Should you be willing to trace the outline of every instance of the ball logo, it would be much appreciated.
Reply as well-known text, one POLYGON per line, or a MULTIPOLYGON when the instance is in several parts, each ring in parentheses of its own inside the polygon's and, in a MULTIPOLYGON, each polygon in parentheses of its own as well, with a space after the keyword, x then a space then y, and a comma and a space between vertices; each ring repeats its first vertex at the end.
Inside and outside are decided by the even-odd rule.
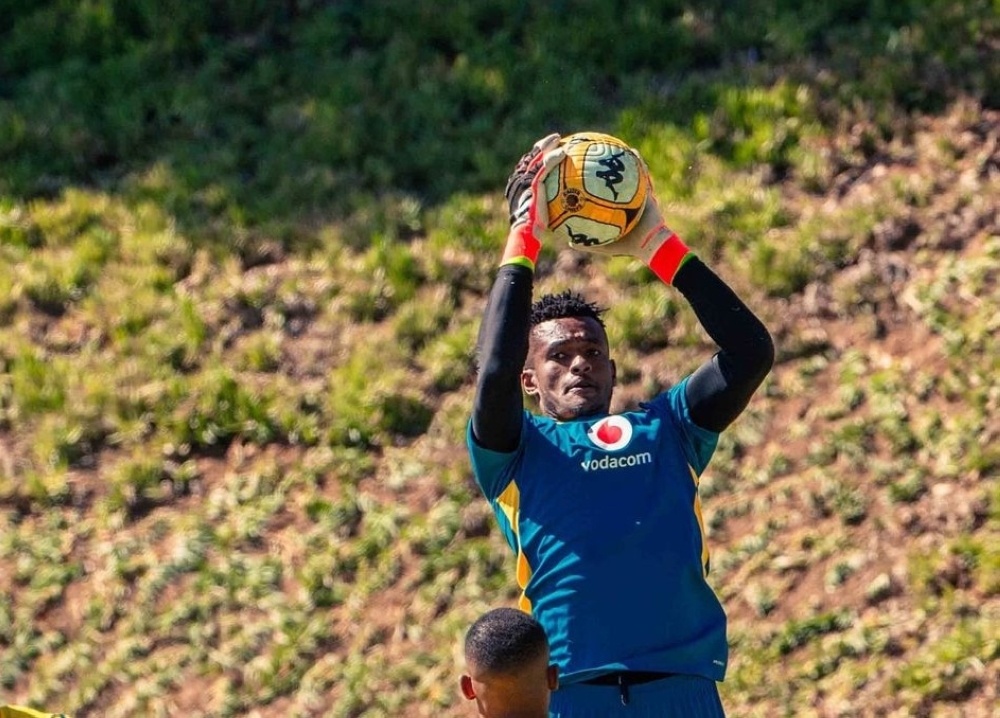
POLYGON ((599 160, 599 164, 605 169, 594 172, 596 176, 604 181, 606 189, 610 192, 614 199, 618 201, 619 195, 616 186, 624 181, 624 175, 625 165, 621 158, 625 153, 622 151, 599 160))
POLYGON ((599 238, 589 236, 586 232, 574 232, 573 228, 568 223, 566 226, 570 244, 574 246, 593 246, 602 244, 602 240, 599 238))
POLYGON ((579 190, 571 188, 567 188, 562 194, 562 207, 568 212, 573 213, 581 211, 584 205, 584 201, 579 190))
POLYGON ((590 428, 588 432, 589 439, 599 448, 609 451, 617 451, 628 445, 632 437, 633 429, 630 423, 625 417, 616 415, 604 418, 590 428))

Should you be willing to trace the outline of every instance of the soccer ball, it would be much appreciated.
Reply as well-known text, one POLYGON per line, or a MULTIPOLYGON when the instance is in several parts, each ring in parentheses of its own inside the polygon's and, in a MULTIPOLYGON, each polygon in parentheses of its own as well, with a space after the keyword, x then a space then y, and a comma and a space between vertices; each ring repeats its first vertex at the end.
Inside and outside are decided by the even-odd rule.
POLYGON ((566 237, 571 246, 581 247, 603 245, 615 242, 633 228, 640 218, 647 198, 651 191, 649 176, 643 162, 629 146, 619 139, 606 134, 591 132, 581 132, 564 137, 561 142, 566 151, 566 157, 545 177, 544 184, 549 220, 549 230, 566 237))

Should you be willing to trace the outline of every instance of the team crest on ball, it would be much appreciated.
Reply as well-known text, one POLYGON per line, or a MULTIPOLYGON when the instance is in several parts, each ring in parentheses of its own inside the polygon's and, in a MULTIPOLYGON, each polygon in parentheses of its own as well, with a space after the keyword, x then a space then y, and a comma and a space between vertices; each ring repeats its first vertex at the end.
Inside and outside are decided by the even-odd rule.
POLYGON ((562 138, 567 155, 547 176, 544 183, 549 220, 549 230, 565 237, 571 246, 581 247, 609 244, 621 238, 638 223, 650 191, 650 181, 645 167, 636 152, 620 139, 602 133, 582 132, 562 138))
POLYGON ((618 415, 613 415, 601 419, 588 430, 588 438, 599 448, 609 451, 617 451, 627 446, 631 440, 633 433, 633 427, 626 417, 618 415))

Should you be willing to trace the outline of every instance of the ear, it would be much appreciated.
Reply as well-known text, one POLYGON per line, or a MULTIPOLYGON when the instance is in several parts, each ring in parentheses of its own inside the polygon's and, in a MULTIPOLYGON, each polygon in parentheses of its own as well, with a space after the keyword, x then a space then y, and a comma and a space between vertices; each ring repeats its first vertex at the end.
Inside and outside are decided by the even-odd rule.
POLYGON ((524 393, 530 396, 537 396, 539 392, 536 374, 534 370, 529 368, 522 369, 522 371, 520 376, 521 384, 524 393))
POLYGON ((617 386, 617 368, 616 364, 614 360, 610 360, 610 364, 612 381, 612 386, 617 386))
POLYGON ((549 689, 554 691, 559 687, 559 670, 557 665, 552 664, 547 667, 547 680, 549 689))
POLYGON ((462 693, 467 700, 474 700, 476 696, 475 690, 472 681, 471 676, 467 675, 462 675, 460 681, 460 685, 462 693))

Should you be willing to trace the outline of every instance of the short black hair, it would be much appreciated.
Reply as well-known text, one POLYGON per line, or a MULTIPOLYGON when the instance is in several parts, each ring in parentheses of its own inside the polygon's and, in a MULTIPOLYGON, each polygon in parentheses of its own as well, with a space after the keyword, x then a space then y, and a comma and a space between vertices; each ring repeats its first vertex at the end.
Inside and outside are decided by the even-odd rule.
POLYGON ((555 294, 547 294, 542 296, 531 305, 530 322, 532 327, 549 320, 571 317, 583 318, 588 317, 594 319, 603 327, 605 326, 601 314, 607 310, 594 303, 586 301, 581 294, 568 290, 555 294))
POLYGON ((465 637, 465 653, 467 661, 488 672, 504 674, 517 673, 543 655, 547 655, 549 648, 548 640, 544 630, 537 620, 522 610, 513 608, 501 607, 486 612, 471 625, 465 637))

